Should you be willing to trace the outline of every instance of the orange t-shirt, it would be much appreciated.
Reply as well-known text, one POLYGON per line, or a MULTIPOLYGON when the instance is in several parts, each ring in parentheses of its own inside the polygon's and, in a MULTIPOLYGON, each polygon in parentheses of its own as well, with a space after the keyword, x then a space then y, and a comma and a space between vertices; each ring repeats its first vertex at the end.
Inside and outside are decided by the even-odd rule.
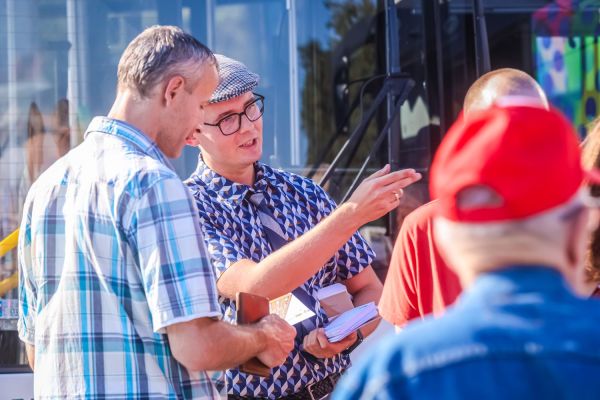
POLYGON ((461 286, 458 278, 454 272, 449 268, 440 255, 433 240, 433 214, 435 209, 436 201, 432 201, 416 209, 405 218, 395 244, 379 307, 380 314, 384 319, 397 326, 403 326, 412 319, 430 314, 439 314, 457 298, 461 291, 461 286))

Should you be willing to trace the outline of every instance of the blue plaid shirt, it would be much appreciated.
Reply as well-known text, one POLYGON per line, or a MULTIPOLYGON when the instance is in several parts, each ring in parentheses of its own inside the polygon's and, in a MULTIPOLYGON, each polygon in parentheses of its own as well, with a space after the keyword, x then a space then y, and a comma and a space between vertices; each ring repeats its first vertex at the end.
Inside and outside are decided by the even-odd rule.
POLYGON ((214 272, 210 266, 203 243, 193 199, 162 153, 145 135, 125 123, 97 116, 90 124, 84 142, 48 169, 33 185, 26 199, 19 241, 20 298, 19 335, 24 342, 35 346, 35 398, 146 399, 216 398, 217 394, 205 372, 189 372, 173 358, 165 332, 166 326, 200 317, 217 317, 221 315, 217 297, 214 272))
MULTIPOLYGON (((248 192, 263 192, 265 197, 288 241, 301 236, 334 210, 336 205, 322 189, 309 179, 281 171, 276 171, 261 163, 256 163, 256 180, 253 187, 233 182, 221 176, 206 166, 200 157, 198 168, 186 182, 196 199, 203 233, 214 268, 219 277, 231 264, 243 259, 250 259, 258 263, 273 251, 264 232, 255 207, 248 199, 248 192)), ((316 359, 299 350, 304 337, 298 334, 295 347, 285 362, 279 367, 272 369, 272 375, 267 378, 242 373, 236 369, 226 371, 227 392, 243 396, 277 398, 300 391, 309 384, 322 380, 330 374, 343 371, 350 365, 349 357, 339 354, 329 359, 316 359)), ((363 238, 357 232, 315 275, 303 284, 304 290, 314 297, 319 288, 352 278, 372 262, 373 252, 363 238)), ((220 296, 225 318, 231 321, 235 320, 235 302, 220 296)), ((328 320, 317 300, 315 312, 317 325, 322 326, 328 320)))

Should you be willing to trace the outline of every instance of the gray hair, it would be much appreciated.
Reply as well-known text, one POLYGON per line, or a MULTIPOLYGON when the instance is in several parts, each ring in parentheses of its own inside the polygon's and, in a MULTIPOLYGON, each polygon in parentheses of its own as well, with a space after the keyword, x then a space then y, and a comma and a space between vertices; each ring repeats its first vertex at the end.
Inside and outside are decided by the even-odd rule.
POLYGON ((185 89, 191 93, 201 75, 199 74, 192 75, 207 62, 216 66, 216 60, 211 50, 189 34, 184 32, 181 28, 173 26, 160 26, 156 25, 148 28, 131 41, 125 50, 119 62, 118 69, 118 90, 126 88, 134 90, 143 98, 147 97, 156 85, 176 75, 182 76, 186 82, 185 89))
POLYGON ((482 271, 492 269, 499 266, 523 262, 534 262, 547 265, 564 265, 566 261, 566 248, 569 237, 569 226, 574 223, 576 216, 585 208, 582 201, 582 194, 578 192, 571 200, 557 207, 523 219, 498 222, 475 223, 455 222, 439 217, 434 220, 434 235, 436 243, 443 251, 451 265, 456 267, 482 271))

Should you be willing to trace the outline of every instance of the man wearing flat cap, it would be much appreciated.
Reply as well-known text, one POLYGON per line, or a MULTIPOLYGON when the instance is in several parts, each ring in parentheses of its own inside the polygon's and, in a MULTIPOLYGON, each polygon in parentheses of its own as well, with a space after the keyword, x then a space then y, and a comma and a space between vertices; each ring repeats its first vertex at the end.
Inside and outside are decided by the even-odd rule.
MULTIPOLYGON (((235 326, 222 321, 214 273, 204 245, 192 197, 175 172, 168 158, 177 158, 186 144, 186 139, 203 120, 203 109, 218 84, 216 60, 209 49, 177 26, 153 26, 146 29, 130 42, 119 61, 117 94, 108 115, 95 117, 86 131, 84 141, 47 169, 32 186, 25 202, 19 237, 19 337, 24 342, 29 363, 34 373, 34 398, 39 399, 195 399, 214 399, 218 394, 205 371, 218 370, 257 357, 269 366, 280 365, 294 345, 295 329, 278 316, 270 315, 251 325, 235 326)), ((9 396, 0 387, 0 398, 5 399, 9 396)))
POLYGON ((296 345, 283 365, 272 369, 270 377, 262 378, 233 369, 226 372, 229 398, 322 398, 331 392, 337 379, 350 365, 349 353, 375 326, 361 333, 355 333, 335 343, 329 343, 322 327, 328 321, 316 298, 316 293, 320 288, 339 282, 346 286, 356 305, 378 301, 382 286, 370 266, 373 256, 372 250, 356 231, 362 225, 380 217, 398 205, 403 188, 421 178, 413 169, 389 173, 388 165, 366 179, 347 203, 337 206, 321 188, 309 179, 271 168, 259 161, 262 154, 262 119, 265 98, 254 92, 259 78, 242 63, 217 54, 220 82, 205 110, 205 124, 187 144, 198 146, 201 152, 197 169, 186 182, 196 200, 207 248, 218 277, 217 286, 225 316, 233 319, 236 292, 248 292, 274 299, 292 292, 316 316, 297 324, 296 345))
MULTIPOLYGON (((466 290, 439 320, 430 318, 409 325, 399 334, 382 343, 344 378, 334 394, 333 399, 445 398, 450 399, 593 399, 600 393, 600 336, 597 331, 600 321, 600 304, 597 300, 579 297, 583 293, 585 249, 597 215, 590 208, 598 208, 598 200, 592 198, 584 187, 586 172, 582 169, 578 139, 568 120, 558 112, 535 106, 503 102, 503 106, 474 113, 454 124, 440 145, 432 165, 430 189, 438 201, 434 223, 436 243, 448 263, 456 272, 466 290)), ((594 181, 598 181, 598 172, 587 174, 594 181)))

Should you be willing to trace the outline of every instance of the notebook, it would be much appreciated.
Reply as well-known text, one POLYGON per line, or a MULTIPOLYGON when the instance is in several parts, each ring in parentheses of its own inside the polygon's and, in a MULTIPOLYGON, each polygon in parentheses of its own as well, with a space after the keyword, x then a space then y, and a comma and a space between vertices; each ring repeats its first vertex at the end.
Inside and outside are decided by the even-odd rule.
MULTIPOLYGON (((236 315, 237 323, 241 325, 255 323, 270 313, 269 304, 269 300, 264 297, 248 293, 238 292, 236 295, 236 306, 237 304, 236 315)), ((270 375, 270 368, 259 360, 259 359, 255 357, 238 366, 240 371, 246 373, 266 377, 270 375)))
POLYGON ((380 316, 374 301, 366 304, 353 308, 339 315, 325 326, 325 334, 330 342, 338 342, 380 316))

